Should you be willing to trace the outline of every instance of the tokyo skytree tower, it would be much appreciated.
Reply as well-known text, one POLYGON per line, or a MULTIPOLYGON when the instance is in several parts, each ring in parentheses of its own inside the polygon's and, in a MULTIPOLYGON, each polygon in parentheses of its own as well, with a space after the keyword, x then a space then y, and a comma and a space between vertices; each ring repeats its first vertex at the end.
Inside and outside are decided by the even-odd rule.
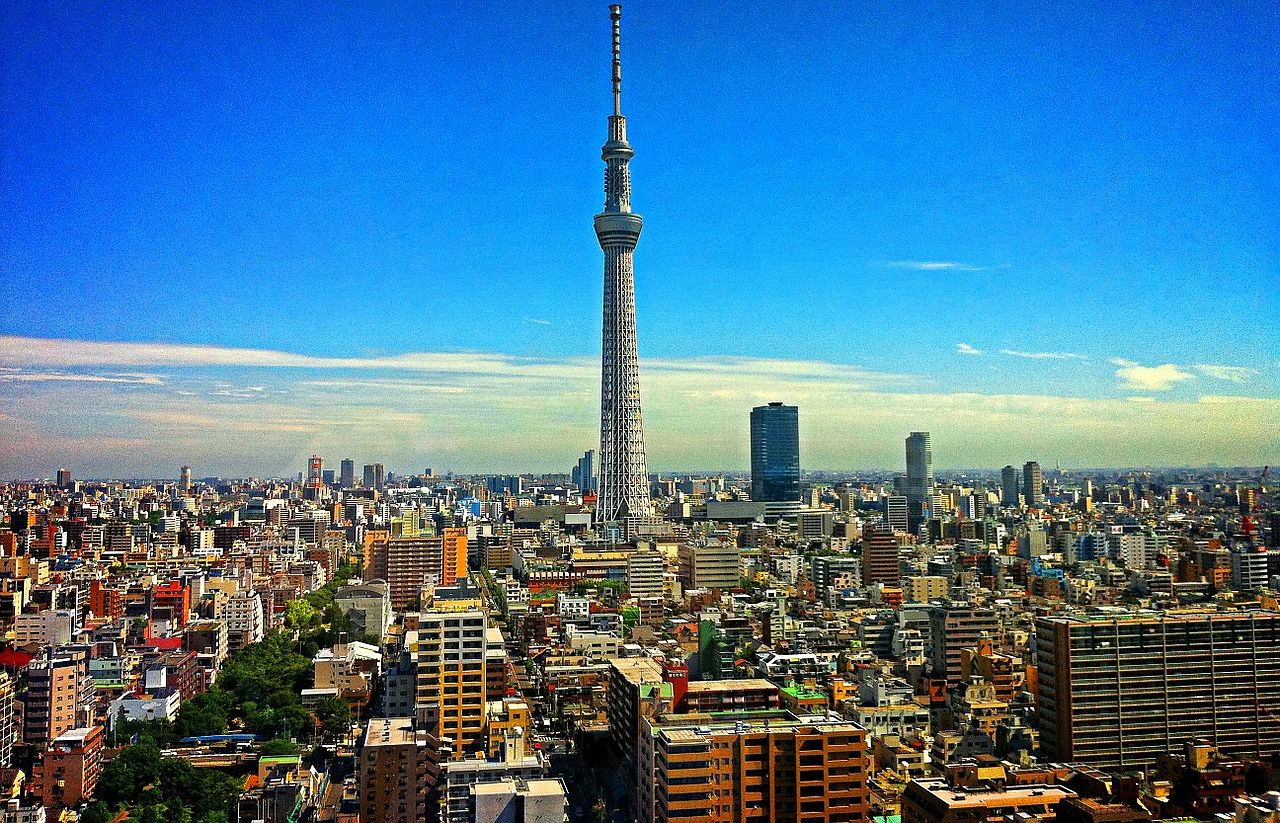
POLYGON ((642 218, 631 210, 628 162, 634 153, 626 138, 626 119, 621 113, 620 21, 621 5, 611 5, 613 58, 612 69, 614 114, 608 118, 608 139, 601 151, 606 164, 604 210, 594 218, 594 229, 604 254, 601 408, 601 431, 597 522, 623 524, 628 517, 647 516, 650 512, 639 381, 634 290, 633 255, 642 227, 642 218))

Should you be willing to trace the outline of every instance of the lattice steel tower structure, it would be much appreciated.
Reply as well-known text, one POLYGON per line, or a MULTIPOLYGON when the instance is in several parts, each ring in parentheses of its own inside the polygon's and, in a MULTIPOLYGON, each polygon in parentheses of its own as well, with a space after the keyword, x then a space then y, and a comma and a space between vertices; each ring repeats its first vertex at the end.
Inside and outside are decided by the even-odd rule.
POLYGON ((644 516, 650 513, 639 382, 634 291, 633 255, 642 227, 642 218, 631 211, 629 161, 634 153, 626 138, 626 119, 621 113, 620 21, 621 5, 611 5, 613 113, 608 119, 608 139, 601 151, 606 164, 604 210, 594 218, 595 232, 604 253, 601 406, 601 439, 599 455, 599 483, 596 519, 598 523, 624 523, 628 517, 644 516))

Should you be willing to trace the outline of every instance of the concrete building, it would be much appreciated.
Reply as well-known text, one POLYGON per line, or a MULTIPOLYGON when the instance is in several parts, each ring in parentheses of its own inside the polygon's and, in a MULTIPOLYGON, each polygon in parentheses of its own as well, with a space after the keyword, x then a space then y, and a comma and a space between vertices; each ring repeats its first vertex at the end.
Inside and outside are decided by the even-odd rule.
POLYGON ((17 648, 42 649, 48 647, 59 647, 70 643, 75 625, 75 612, 63 609, 54 610, 47 609, 38 612, 18 614, 14 620, 15 644, 17 648))
POLYGON ((657 551, 642 550, 631 554, 627 559, 627 574, 628 596, 639 599, 654 598, 663 598, 665 591, 665 558, 657 551))
POLYGON ((735 544, 727 541, 716 541, 703 544, 695 543, 682 543, 678 549, 679 575, 682 582, 687 588, 701 588, 725 590, 737 587, 741 583, 740 566, 740 552, 735 544))
MULTIPOLYGON (((1062 786, 1043 784, 958 785, 943 778, 924 778, 911 781, 902 795, 901 823, 963 823, 976 820, 1016 820, 1028 823, 1055 823, 1059 803, 1076 796, 1074 792, 1062 786)), ((993 767, 1004 773, 1003 767, 993 767)))
POLYGON ((385 581, 372 581, 371 582, 340 587, 335 594, 335 604, 347 617, 350 622, 350 633, 353 638, 359 638, 367 635, 381 639, 385 634, 393 619, 393 611, 391 606, 390 587, 385 581))
POLYGON ((414 718, 373 718, 368 722, 359 757, 358 773, 360 808, 360 823, 432 823, 439 820, 439 801, 435 791, 438 781, 438 741, 424 725, 431 725, 424 716, 425 723, 416 722, 414 718))
POLYGON ((962 659, 965 650, 976 648, 984 637, 993 637, 999 634, 1000 628, 996 613, 989 609, 973 606, 966 603, 950 602, 929 607, 930 647, 929 666, 936 677, 945 677, 948 683, 958 683, 962 677, 962 659))
POLYGON ((1059 761, 1077 761, 1107 769, 1132 769, 1150 766, 1158 757, 1197 737, 1210 741, 1227 755, 1253 760, 1280 755, 1280 714, 1263 708, 1280 706, 1280 613, 1263 611, 1076 615, 1036 619, 1037 705, 1045 757, 1059 761))
POLYGON ((549 778, 526 780, 509 778, 491 783, 477 784, 471 788, 471 816, 467 819, 476 823, 562 823, 566 818, 567 793, 564 783, 558 778, 549 778))
POLYGON ((23 741, 38 748, 46 746, 65 733, 88 724, 93 703, 93 684, 83 660, 71 656, 32 661, 26 669, 27 690, 23 698, 23 741))
POLYGON ((227 629, 227 643, 229 651, 235 651, 262 640, 265 635, 266 621, 262 598, 257 592, 248 590, 234 592, 225 602, 220 617, 225 622, 227 629))
POLYGON ((660 716, 646 720, 638 757, 640 776, 635 789, 637 820, 650 823, 695 819, 715 823, 735 823, 748 820, 806 823, 850 823, 870 820, 869 753, 867 731, 850 722, 780 711, 750 714, 660 716))
POLYGON ((487 695, 485 658, 487 617, 481 610, 452 612, 424 612, 420 614, 418 628, 405 634, 405 644, 412 657, 415 673, 415 702, 418 710, 428 709, 439 718, 439 736, 451 741, 455 755, 460 756, 482 750, 486 742, 483 735, 484 711, 487 695))
POLYGON ((912 432, 905 440, 906 460, 906 497, 912 527, 927 516, 937 516, 932 510, 934 479, 932 464, 931 438, 929 432, 912 432))
POLYGON ((898 586, 901 579, 901 571, 898 542, 893 532, 886 529, 874 529, 867 532, 863 539, 862 578, 864 585, 881 584, 885 586, 898 586))
POLYGON ((1027 461, 1023 467, 1022 491, 1027 507, 1041 507, 1045 502, 1045 497, 1043 489, 1043 477, 1040 465, 1034 461, 1027 461))
POLYGON ((59 735, 39 757, 33 768, 33 793, 38 796, 50 812, 59 812, 63 809, 74 806, 91 797, 102 770, 102 753, 104 745, 104 734, 100 725, 69 730, 59 735))

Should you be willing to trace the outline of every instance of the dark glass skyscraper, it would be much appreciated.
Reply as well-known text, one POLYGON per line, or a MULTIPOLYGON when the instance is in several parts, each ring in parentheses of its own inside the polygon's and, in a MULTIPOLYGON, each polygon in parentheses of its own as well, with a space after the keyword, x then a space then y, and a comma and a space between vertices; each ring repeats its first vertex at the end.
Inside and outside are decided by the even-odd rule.
POLYGON ((800 477, 798 423, 798 407, 785 405, 779 401, 753 408, 751 415, 751 450, 752 500, 762 502, 798 502, 801 496, 800 477))
POLYGON ((909 514, 913 527, 925 513, 930 506, 934 483, 930 432, 912 432, 906 440, 906 492, 909 514))

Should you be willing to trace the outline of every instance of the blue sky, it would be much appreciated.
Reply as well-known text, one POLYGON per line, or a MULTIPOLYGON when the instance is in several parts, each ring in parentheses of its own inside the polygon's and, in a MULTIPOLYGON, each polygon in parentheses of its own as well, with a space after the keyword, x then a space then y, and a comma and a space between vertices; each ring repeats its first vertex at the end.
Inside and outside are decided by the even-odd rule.
MULTIPOLYGON (((1270 462, 1280 459, 1280 349, 1274 327, 1280 303, 1280 16, 1270 4, 1149 4, 1121 11, 1105 4, 682 4, 636 1, 624 6, 624 109, 635 149, 633 205, 647 218, 635 265, 650 462, 656 469, 745 466, 747 410, 772 398, 800 403, 806 465, 838 467, 898 465, 906 431, 931 428, 939 465, 996 465, 1036 456, 1048 464, 1270 462)), ((0 270, 11 294, 0 307, 0 475, 47 474, 63 462, 91 473, 171 473, 175 461, 226 474, 296 472, 308 453, 465 470, 563 468, 595 439, 601 257, 590 224, 602 201, 600 149, 608 112, 608 4, 211 4, 208 9, 14 2, 0 12, 0 270), (250 445, 243 432, 271 432, 250 445)))

